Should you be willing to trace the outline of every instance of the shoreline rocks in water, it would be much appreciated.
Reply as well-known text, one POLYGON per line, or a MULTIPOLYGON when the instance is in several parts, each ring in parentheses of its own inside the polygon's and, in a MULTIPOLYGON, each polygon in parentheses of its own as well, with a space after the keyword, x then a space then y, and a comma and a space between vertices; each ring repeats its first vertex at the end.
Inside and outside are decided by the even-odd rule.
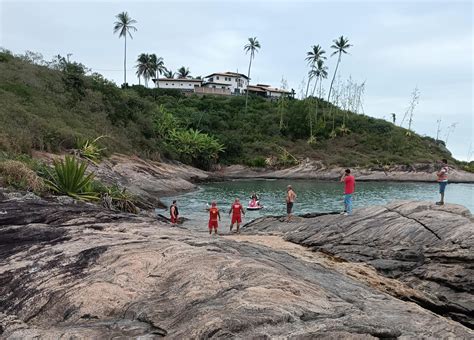
MULTIPOLYGON (((235 165, 224 167, 212 174, 219 176, 224 179, 255 178, 280 179, 304 179, 327 180, 338 180, 345 169, 341 167, 335 167, 329 168, 319 161, 306 161, 294 167, 278 170, 251 168, 241 165, 235 165)), ((383 168, 375 169, 368 169, 352 168, 352 172, 355 176, 357 181, 366 181, 423 182, 436 182, 436 170, 432 164, 420 164, 413 166, 397 166, 384 170, 383 168)), ((449 181, 453 183, 474 183, 474 174, 463 170, 455 169, 451 169, 449 176, 449 181)))
MULTIPOLYGON (((3 200, 0 205, 0 236, 0 336, 7 338, 82 338, 145 337, 151 339, 165 336, 178 339, 223 337, 230 338, 316 337, 365 339, 380 338, 471 338, 474 334, 469 328, 411 302, 406 302, 353 277, 310 259, 322 256, 308 250, 308 256, 299 257, 286 250, 225 236, 210 238, 206 231, 198 232, 168 226, 149 217, 112 212, 80 202, 72 206, 41 200, 3 200)), ((450 283, 463 290, 468 290, 468 264, 463 263, 472 248, 471 226, 463 224, 468 218, 465 211, 458 207, 454 214, 449 206, 436 210, 425 204, 412 205, 406 204, 377 208, 346 218, 338 216, 324 228, 319 224, 326 216, 297 220, 293 223, 264 220, 253 222, 243 229, 243 234, 277 232, 293 242, 314 242, 305 246, 318 247, 320 237, 323 244, 333 244, 326 251, 341 249, 337 257, 344 258, 344 240, 356 239, 359 232, 379 228, 388 232, 394 245, 396 237, 403 237, 403 247, 408 248, 416 242, 424 256, 425 276, 408 271, 402 272, 403 266, 393 266, 398 278, 425 294, 431 287, 430 275, 454 274, 450 283), (450 253, 441 241, 414 220, 424 213, 423 222, 441 238, 452 241, 454 253, 450 253), (403 218, 409 233, 396 232, 392 224, 403 218), (444 265, 454 264, 455 268, 435 270, 441 258, 444 265), (443 219, 433 225, 427 216, 433 213, 443 219), (450 235, 441 231, 442 227, 454 229, 450 235), (445 215, 458 221, 453 224, 445 215)), ((366 242, 368 251, 364 252, 364 242, 359 242, 357 251, 347 254, 347 261, 371 260, 370 256, 409 262, 418 261, 417 254, 399 259, 396 255, 405 253, 393 245, 377 256, 379 241, 374 239, 366 242)), ((467 305, 458 299, 461 293, 472 298, 472 292, 440 292, 443 296, 454 299, 445 303, 467 305)), ((374 278, 382 283, 387 279, 382 276, 374 278)), ((391 244, 382 237, 379 244, 391 244)))

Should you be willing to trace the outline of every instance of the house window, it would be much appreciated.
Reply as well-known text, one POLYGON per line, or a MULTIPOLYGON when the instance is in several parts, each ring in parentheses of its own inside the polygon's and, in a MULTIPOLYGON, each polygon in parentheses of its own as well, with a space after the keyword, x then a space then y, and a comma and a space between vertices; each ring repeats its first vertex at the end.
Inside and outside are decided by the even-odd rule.
POLYGON ((219 76, 216 76, 216 79, 219 80, 219 76))
POLYGON ((187 84, 191 87, 193 85, 191 84, 187 84))
POLYGON ((216 88, 215 84, 214 86, 213 84, 212 88, 216 88))
POLYGON ((181 86, 183 86, 182 82, 180 85, 181 86))
POLYGON ((209 78, 209 82, 213 82, 213 78, 211 78, 213 77, 209 78))
POLYGON ((168 83, 165 84, 168 86, 168 83))

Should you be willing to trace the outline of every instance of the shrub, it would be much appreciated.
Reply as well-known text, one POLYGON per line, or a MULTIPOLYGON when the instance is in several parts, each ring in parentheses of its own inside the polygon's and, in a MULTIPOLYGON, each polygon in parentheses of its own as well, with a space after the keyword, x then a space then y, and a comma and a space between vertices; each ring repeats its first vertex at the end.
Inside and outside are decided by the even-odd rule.
POLYGON ((12 187, 23 190, 32 191, 38 194, 44 193, 46 189, 45 183, 42 178, 41 178, 23 162, 14 160, 7 160, 0 163, 0 176, 2 177, 5 184, 12 187))
POLYGON ((102 155, 102 152, 106 149, 104 148, 100 148, 97 142, 102 138, 107 137, 103 135, 102 135, 93 140, 91 140, 87 139, 87 140, 81 143, 79 142, 78 148, 79 147, 78 151, 81 157, 83 157, 91 161, 95 164, 101 159, 102 155))
POLYGON ((174 130, 169 134, 168 141, 169 145, 178 155, 182 162, 203 168, 209 168, 211 164, 215 163, 218 159, 219 153, 224 151, 224 146, 215 138, 197 130, 190 129, 188 130, 174 130))
POLYGON ((84 161, 80 161, 72 156, 66 156, 64 160, 54 160, 54 171, 49 174, 50 179, 45 181, 52 190, 60 194, 64 194, 80 200, 95 200, 99 199, 97 192, 93 191, 92 186, 92 182, 94 175, 93 173, 86 175, 87 163, 84 161))
POLYGON ((247 160, 245 163, 245 164, 251 167, 257 167, 262 168, 266 167, 267 163, 265 158, 260 156, 247 160))
POLYGON ((127 192, 125 188, 122 188, 117 185, 107 186, 100 182, 93 179, 92 184, 93 191, 99 193, 101 204, 104 207, 111 210, 119 210, 125 212, 137 214, 139 210, 136 205, 137 199, 133 194, 127 192))

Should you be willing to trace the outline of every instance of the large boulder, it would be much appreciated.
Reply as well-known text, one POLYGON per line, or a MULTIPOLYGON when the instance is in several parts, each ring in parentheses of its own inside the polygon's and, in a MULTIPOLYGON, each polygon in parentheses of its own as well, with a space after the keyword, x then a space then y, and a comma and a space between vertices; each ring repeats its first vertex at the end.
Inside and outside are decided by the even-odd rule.
POLYGON ((468 209, 458 205, 449 204, 438 206, 428 202, 407 202, 394 202, 385 206, 376 206, 356 210, 353 216, 346 216, 326 214, 312 218, 301 218, 290 224, 280 222, 278 218, 265 218, 254 221, 244 228, 246 233, 266 233, 283 235, 284 239, 304 246, 316 251, 327 253, 349 262, 363 262, 369 264, 385 276, 401 281, 424 294, 415 297, 407 296, 405 299, 414 301, 435 312, 461 322, 470 327, 474 327, 473 315, 474 311, 474 227, 473 218, 468 209))

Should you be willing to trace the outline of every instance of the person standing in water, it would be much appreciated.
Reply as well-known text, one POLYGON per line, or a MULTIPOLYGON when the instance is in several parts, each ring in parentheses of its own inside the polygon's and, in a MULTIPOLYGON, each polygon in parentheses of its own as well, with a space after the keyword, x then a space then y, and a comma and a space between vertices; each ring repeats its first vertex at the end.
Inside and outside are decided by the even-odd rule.
POLYGON ((245 215, 245 212, 242 205, 241 204, 239 198, 236 198, 229 211, 229 215, 232 213, 230 229, 230 232, 232 232, 234 224, 237 224, 237 228, 236 232, 239 233, 240 224, 242 223, 242 214, 245 215))
POLYGON ((209 232, 210 236, 212 234, 212 230, 214 230, 214 233, 217 234, 218 224, 218 219, 220 222, 220 218, 221 219, 219 210, 215 201, 211 202, 211 207, 207 210, 209 210, 209 220, 208 224, 209 232))
POLYGON ((287 222, 290 222, 292 215, 293 206, 297 196, 291 185, 288 185, 287 188, 286 200, 287 214, 287 222))
POLYGON ((345 208, 343 213, 342 211, 342 214, 347 216, 352 214, 352 196, 355 190, 355 180, 354 176, 351 175, 351 171, 350 169, 346 169, 339 182, 343 182, 345 186, 344 189, 344 206, 345 208))
POLYGON ((435 205, 444 205, 444 200, 445 190, 448 183, 448 172, 449 170, 446 159, 442 159, 441 168, 437 173, 437 181, 439 184, 440 201, 435 203, 437 204, 435 205))
POLYGON ((172 204, 170 207, 170 219, 172 226, 176 226, 176 225, 178 222, 179 210, 178 212, 177 201, 175 200, 173 200, 172 204))

